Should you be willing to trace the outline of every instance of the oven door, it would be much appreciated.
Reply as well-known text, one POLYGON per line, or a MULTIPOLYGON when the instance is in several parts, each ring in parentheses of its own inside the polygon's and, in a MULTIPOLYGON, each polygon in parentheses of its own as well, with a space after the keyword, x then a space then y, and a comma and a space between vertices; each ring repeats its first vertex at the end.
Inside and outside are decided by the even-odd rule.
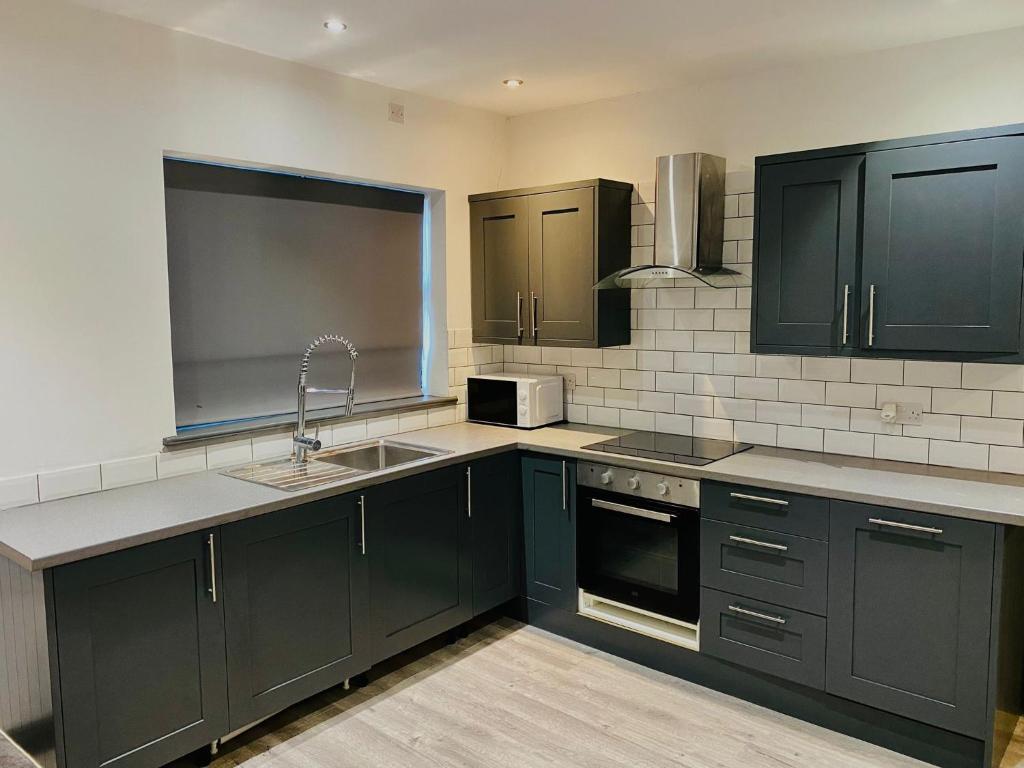
POLYGON ((694 624, 699 620, 699 514, 697 510, 579 486, 577 526, 578 585, 586 592, 663 616, 694 624))

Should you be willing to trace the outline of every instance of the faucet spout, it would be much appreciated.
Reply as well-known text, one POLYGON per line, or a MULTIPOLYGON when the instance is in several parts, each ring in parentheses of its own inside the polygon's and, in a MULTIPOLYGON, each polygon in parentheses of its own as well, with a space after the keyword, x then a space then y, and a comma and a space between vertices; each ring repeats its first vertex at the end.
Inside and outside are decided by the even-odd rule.
POLYGON ((318 439, 305 437, 306 419, 306 394, 342 394, 346 395, 345 415, 349 417, 353 413, 356 385, 356 361, 358 353, 353 344, 345 337, 335 334, 324 334, 313 340, 307 347, 301 359, 297 389, 297 419, 296 430, 293 442, 295 449, 295 463, 300 464, 307 462, 307 451, 318 451, 322 445, 318 439), (306 381, 312 354, 318 347, 327 343, 340 344, 347 349, 351 363, 350 383, 347 389, 319 388, 308 387, 306 381))

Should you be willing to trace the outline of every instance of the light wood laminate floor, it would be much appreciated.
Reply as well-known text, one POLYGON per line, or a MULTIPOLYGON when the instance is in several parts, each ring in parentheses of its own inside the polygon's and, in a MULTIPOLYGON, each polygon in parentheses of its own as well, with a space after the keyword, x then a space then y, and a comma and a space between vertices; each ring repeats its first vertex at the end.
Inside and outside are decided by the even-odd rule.
MULTIPOLYGON (((501 620, 477 631, 457 643, 416 658, 402 658, 364 689, 345 692, 338 687, 288 710, 225 745, 214 768, 469 768, 654 767, 718 768, 908 768, 923 763, 636 665, 510 620, 501 620)), ((1024 768, 1024 732, 1021 728, 1002 768, 1024 768)))

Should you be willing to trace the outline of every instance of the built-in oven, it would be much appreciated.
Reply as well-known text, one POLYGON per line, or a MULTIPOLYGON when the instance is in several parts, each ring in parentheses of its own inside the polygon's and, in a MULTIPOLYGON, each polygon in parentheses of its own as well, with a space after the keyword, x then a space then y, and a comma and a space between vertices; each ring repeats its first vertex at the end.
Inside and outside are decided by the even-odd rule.
POLYGON ((580 612, 641 631, 653 626, 659 632, 674 633, 680 629, 695 642, 699 615, 699 481, 583 462, 578 466, 577 525, 577 575, 580 592, 580 612))

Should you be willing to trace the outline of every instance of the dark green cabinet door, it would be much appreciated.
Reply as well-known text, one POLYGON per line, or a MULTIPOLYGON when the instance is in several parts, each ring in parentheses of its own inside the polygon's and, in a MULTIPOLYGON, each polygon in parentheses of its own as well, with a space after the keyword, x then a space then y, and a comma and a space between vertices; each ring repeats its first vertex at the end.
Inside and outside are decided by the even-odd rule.
POLYGON ((529 242, 528 199, 524 197, 508 198, 473 202, 470 206, 471 228, 471 263, 473 331, 474 341, 514 344, 523 340, 526 329, 529 293, 529 242))
POLYGON ((1024 137, 1001 137, 868 153, 866 164, 862 287, 863 345, 876 350, 911 350, 974 353, 1014 353, 1020 349, 1022 278, 1024 271, 1024 137))
POLYGON ((575 551, 575 531, 576 463, 527 455, 522 461, 523 483, 523 501, 525 532, 526 588, 528 597, 543 603, 566 610, 575 611, 577 606, 575 551))
POLYGON ((995 527, 991 524, 866 505, 832 501, 831 505, 827 635, 826 690, 833 694, 969 736, 985 738, 995 527))
POLYGON ((520 461, 518 454, 513 452, 478 460, 467 467, 468 514, 471 520, 473 565, 473 611, 476 616, 521 594, 521 580, 523 551, 520 461))
POLYGON ((380 661, 450 629, 471 618, 473 582, 470 521, 466 505, 464 468, 454 466, 390 482, 367 490, 363 498, 366 532, 365 544, 370 567, 371 661, 380 661))
POLYGON ((349 495, 327 499, 222 527, 222 562, 227 650, 230 723, 231 731, 278 711, 361 672, 370 666, 366 637, 368 618, 368 563, 361 551, 362 534, 357 496, 349 495))
POLYGON ((220 576, 211 569, 218 560, 220 543, 214 531, 194 533, 58 567, 53 572, 54 607, 57 635, 62 715, 67 768, 96 768, 101 765, 122 768, 155 768, 209 743, 228 732, 228 727, 221 583, 220 576))
POLYGON ((530 315, 529 332, 534 343, 541 345, 556 343, 567 344, 575 342, 593 344, 595 339, 595 293, 592 286, 597 282, 595 253, 594 204, 595 188, 589 187, 532 195, 529 199, 529 255, 530 315))
POLYGON ((857 346, 858 325, 857 302, 857 247, 859 227, 860 170, 864 160, 861 155, 762 166, 759 177, 757 231, 755 344, 759 347, 814 347, 820 351, 857 346))

